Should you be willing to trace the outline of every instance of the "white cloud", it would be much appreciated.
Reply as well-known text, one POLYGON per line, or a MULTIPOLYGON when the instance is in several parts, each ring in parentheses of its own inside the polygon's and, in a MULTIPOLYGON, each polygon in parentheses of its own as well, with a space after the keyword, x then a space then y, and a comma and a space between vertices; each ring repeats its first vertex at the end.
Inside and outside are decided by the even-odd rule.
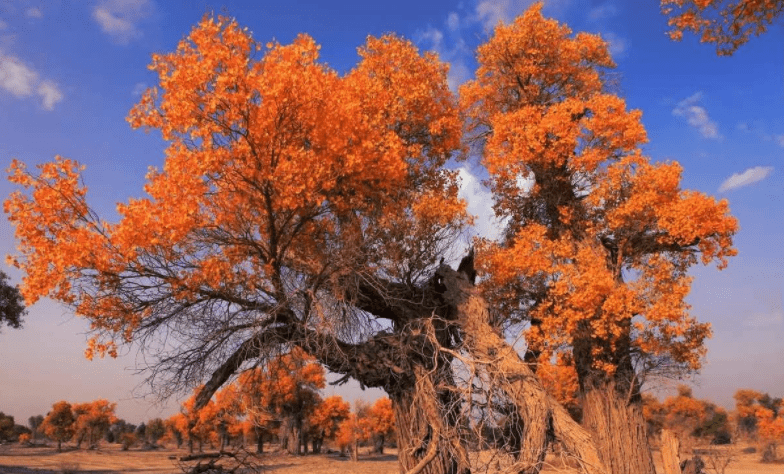
POLYGON ((144 82, 140 82, 135 84, 133 89, 132 91, 132 95, 137 96, 141 96, 148 88, 148 84, 144 82))
POLYGON ((762 180, 769 176, 773 171, 773 167, 767 167, 757 166, 759 167, 750 168, 741 173, 735 173, 723 182, 719 188, 719 192, 729 191, 753 184, 762 180))
POLYGON ((97 5, 93 10, 93 18, 100 25, 103 32, 107 34, 118 44, 127 44, 131 41, 139 38, 144 34, 137 28, 137 23, 141 20, 148 17, 151 13, 153 6, 150 0, 107 0, 97 5))
POLYGON ((606 3, 593 8, 588 12, 588 19, 595 22, 608 19, 617 15, 617 8, 612 4, 606 3))
POLYGON ((625 39, 612 32, 606 32, 601 34, 603 38, 608 44, 608 48, 611 55, 615 58, 623 57, 628 50, 629 46, 629 42, 625 39))
POLYGON ((697 129, 703 137, 713 139, 720 139, 722 138, 718 131, 717 124, 711 120, 705 108, 699 104, 702 98, 702 93, 698 92, 680 102, 679 102, 672 112, 674 115, 686 118, 688 124, 697 129))
POLYGON ((505 224, 497 218, 493 210, 493 201, 492 194, 489 189, 482 185, 479 179, 475 176, 465 167, 460 167, 458 170, 460 181, 460 186, 459 197, 467 201, 467 211, 475 217, 474 228, 477 236, 484 237, 492 240, 496 240, 500 238, 505 224))
POLYGON ((38 87, 37 91, 42 100, 43 107, 47 110, 53 110, 55 104, 63 100, 64 96, 55 83, 45 80, 38 87))
POLYGON ((36 94, 41 97, 43 107, 47 110, 53 110, 55 104, 64 98, 63 94, 55 83, 49 80, 41 80, 38 73, 26 65, 19 58, 0 53, 0 88, 18 98, 25 98, 30 97, 36 94))
POLYGON ((0 30, 4 30, 7 29, 8 25, 6 22, 0 19, 0 30))
POLYGON ((466 63, 466 58, 470 56, 470 52, 463 40, 459 35, 451 34, 450 43, 452 47, 447 47, 444 33, 437 28, 429 27, 427 30, 418 32, 415 36, 415 41, 422 44, 426 48, 437 53, 442 61, 447 61, 450 65, 448 76, 448 84, 451 90, 456 91, 459 86, 471 77, 471 73, 466 63))
POLYGON ((41 18, 43 17, 43 13, 41 9, 37 7, 31 7, 27 9, 25 13, 27 17, 34 18, 41 18))
POLYGON ((459 29, 460 25, 460 19, 458 14, 454 12, 452 12, 448 15, 447 20, 447 24, 450 30, 452 31, 456 31, 459 29))
POLYGON ((784 135, 774 135, 773 138, 774 141, 780 146, 784 148, 784 135))

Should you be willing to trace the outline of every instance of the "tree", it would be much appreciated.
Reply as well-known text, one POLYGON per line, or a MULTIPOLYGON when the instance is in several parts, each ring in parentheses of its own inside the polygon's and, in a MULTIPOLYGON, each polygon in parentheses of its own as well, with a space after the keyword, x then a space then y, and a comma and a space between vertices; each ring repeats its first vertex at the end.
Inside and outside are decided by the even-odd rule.
POLYGON ((43 415, 38 415, 36 416, 31 416, 28 420, 28 424, 31 430, 32 434, 32 441, 35 442, 37 438, 37 434, 39 433, 39 429, 42 424, 44 420, 43 415))
POLYGON ((337 435, 339 427, 344 420, 348 419, 350 412, 350 405, 341 398, 343 397, 337 396, 328 397, 320 402, 313 410, 308 419, 308 424, 313 445, 313 453, 319 453, 324 440, 329 439, 334 439, 337 435))
POLYGON ((756 411, 758 421, 759 437, 767 444, 763 453, 763 461, 773 461, 777 460, 777 445, 784 442, 784 417, 782 413, 776 414, 773 410, 763 407, 758 407, 756 411))
POLYGON ((51 411, 47 415, 42 424, 41 428, 44 434, 51 439, 57 441, 58 445, 57 449, 58 453, 62 451, 61 445, 63 441, 67 441, 73 437, 75 430, 75 418, 70 404, 65 401, 61 401, 54 404, 51 411))
POLYGON ((15 425, 15 421, 13 416, 6 415, 2 412, 0 412, 0 441, 10 441, 14 439, 14 434, 13 429, 15 425))
POLYGON ((4 323, 8 326, 14 328, 20 328, 22 323, 22 319, 26 313, 23 298, 19 290, 16 286, 11 286, 8 282, 8 276, 0 269, 0 324, 4 323))
POLYGON ((166 431, 165 425, 163 420, 159 418, 154 418, 147 423, 146 432, 147 438, 152 445, 155 446, 159 440, 163 437, 166 431))
POLYGON ((638 149, 647 138, 638 111, 627 111, 623 99, 605 92, 604 72, 614 66, 604 42, 598 36, 581 33, 573 36, 568 28, 541 16, 539 3, 509 25, 497 27, 492 38, 479 48, 477 77, 463 86, 460 92, 475 145, 480 149, 494 195, 496 215, 507 222, 504 241, 479 247, 487 278, 482 282, 489 300, 499 309, 498 326, 523 328, 528 348, 526 359, 533 364, 564 352, 573 363, 579 382, 584 426, 592 433, 605 465, 611 473, 654 473, 642 412, 640 389, 645 368, 665 366, 696 371, 704 351, 703 340, 710 335, 709 325, 691 318, 684 300, 690 285, 689 268, 700 261, 725 267, 727 257, 735 255, 731 240, 739 225, 729 214, 726 201, 718 202, 700 193, 679 189, 681 167, 676 163, 650 163, 638 149))
POLYGON ((259 45, 231 19, 205 17, 173 53, 154 56, 151 68, 159 74, 159 88, 150 89, 128 116, 131 126, 159 130, 169 144, 163 169, 148 174, 147 196, 119 206, 119 222, 105 222, 88 206, 79 163, 60 157, 31 173, 18 160, 11 165, 10 180, 20 187, 4 203, 19 240, 19 253, 11 262, 26 273, 22 291, 30 305, 44 295, 71 306, 76 313, 90 320, 93 333, 86 355, 115 355, 118 344, 138 342, 150 363, 150 382, 167 395, 203 384, 186 413, 191 441, 204 413, 218 389, 244 370, 272 365, 278 355, 302 350, 332 371, 387 392, 395 415, 401 468, 430 474, 465 473, 472 469, 467 447, 478 432, 473 402, 483 399, 487 423, 496 423, 498 411, 513 411, 510 421, 518 435, 512 467, 521 472, 538 473, 550 439, 555 437, 581 462, 584 472, 601 472, 601 463, 588 435, 544 389, 506 339, 488 324, 489 306, 475 286, 473 252, 455 270, 443 263, 470 220, 458 195, 457 174, 443 165, 462 148, 459 109, 446 81, 447 67, 433 54, 420 54, 410 42, 391 36, 367 39, 356 68, 341 76, 318 61, 318 45, 304 34, 289 45, 259 45), (172 336, 179 342, 172 352, 159 338, 172 336))
POLYGON ((95 445, 109 428, 117 419, 114 412, 117 403, 111 403, 107 400, 103 399, 99 399, 94 401, 73 405, 73 411, 75 419, 74 425, 75 431, 74 436, 77 440, 77 448, 80 447, 82 442, 86 439, 91 447, 95 445))
POLYGON ((700 36, 700 41, 715 44, 719 55, 731 55, 752 37, 764 33, 784 11, 784 1, 780 0, 661 0, 663 13, 669 17, 668 22, 672 29, 669 34, 672 39, 681 40, 684 32, 690 31, 700 36))
POLYGON ((395 420, 390 398, 383 397, 376 400, 372 406, 367 411, 367 424, 369 433, 375 440, 375 445, 374 449, 378 454, 383 454, 384 443, 389 437, 395 433, 395 420))

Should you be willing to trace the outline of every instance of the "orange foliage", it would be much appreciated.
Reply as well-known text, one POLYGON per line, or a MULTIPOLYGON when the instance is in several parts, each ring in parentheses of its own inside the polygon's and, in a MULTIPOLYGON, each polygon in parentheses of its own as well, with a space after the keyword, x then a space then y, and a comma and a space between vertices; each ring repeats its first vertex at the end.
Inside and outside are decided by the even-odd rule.
POLYGON ((104 399, 99 399, 94 401, 73 405, 73 412, 75 416, 75 435, 78 444, 86 439, 90 446, 94 445, 101 437, 111 424, 117 421, 114 411, 117 403, 111 403, 104 399))
POLYGON ((326 439, 333 439, 338 434, 339 425, 350 416, 350 405, 339 396, 332 396, 325 399, 317 405, 308 419, 308 423, 312 431, 314 431, 316 436, 326 439))
POLYGON ((385 437, 393 435, 395 431, 395 416, 391 400, 387 397, 383 397, 376 400, 372 406, 367 411, 367 428, 371 435, 385 437))
POLYGON ((669 34, 672 39, 679 41, 687 30, 699 35, 701 42, 715 43, 719 55, 730 55, 753 36, 761 35, 784 11, 784 1, 780 0, 661 0, 662 10, 669 18, 668 22, 672 29, 669 34))
POLYGON ((581 33, 573 36, 567 27, 543 18, 538 3, 508 26, 498 26, 492 39, 479 48, 477 78, 461 88, 461 99, 468 116, 470 129, 482 141, 482 160, 488 170, 498 216, 508 218, 507 239, 500 244, 486 243, 480 248, 487 278, 483 283, 486 294, 510 321, 526 319, 538 321, 525 332, 529 348, 546 359, 564 348, 569 350, 579 343, 582 350, 574 353, 574 361, 587 369, 613 374, 620 363, 630 364, 630 352, 651 357, 666 357, 692 370, 699 367, 710 328, 689 315, 685 300, 692 279, 686 273, 693 264, 716 262, 720 269, 735 252, 731 240, 739 225, 729 214, 728 205, 696 192, 679 189, 681 169, 677 163, 650 163, 638 148, 647 140, 639 111, 629 111, 621 98, 604 92, 603 71, 613 66, 605 43, 599 36, 581 33))
POLYGON ((74 424, 75 420, 71 405, 65 401, 61 401, 54 404, 51 411, 47 415, 40 427, 41 431, 48 437, 58 442, 58 451, 60 450, 62 441, 67 441, 73 436, 75 429, 74 424))
MULTIPOLYGON (((371 37, 359 51, 360 63, 342 77, 319 61, 319 46, 308 35, 300 35, 290 45, 255 43, 248 31, 229 18, 205 16, 173 53, 154 55, 150 68, 158 74, 159 86, 148 90, 127 117, 132 127, 159 130, 169 143, 163 168, 150 170, 145 190, 148 196, 118 205, 119 223, 105 222, 88 207, 79 163, 60 157, 30 173, 20 161, 12 162, 9 179, 20 188, 4 202, 19 241, 18 254, 9 261, 25 272, 21 289, 29 305, 44 295, 73 306, 77 314, 90 319, 93 335, 85 355, 116 355, 116 344, 131 342, 145 323, 146 331, 171 322, 168 317, 173 307, 198 312, 217 300, 262 311, 283 312, 286 276, 295 273, 323 278, 362 263, 372 271, 423 239, 436 239, 445 225, 468 223, 464 202, 458 199, 456 174, 442 167, 460 145, 461 126, 456 105, 446 81, 447 67, 433 53, 420 54, 411 43, 394 36, 371 37)), ((420 268, 395 266, 388 271, 395 276, 410 276, 420 268)))
POLYGON ((540 360, 537 367, 536 374, 539 379, 547 391, 570 412, 574 418, 580 411, 579 390, 579 386, 576 372, 570 358, 560 354, 555 364, 545 360, 540 360))

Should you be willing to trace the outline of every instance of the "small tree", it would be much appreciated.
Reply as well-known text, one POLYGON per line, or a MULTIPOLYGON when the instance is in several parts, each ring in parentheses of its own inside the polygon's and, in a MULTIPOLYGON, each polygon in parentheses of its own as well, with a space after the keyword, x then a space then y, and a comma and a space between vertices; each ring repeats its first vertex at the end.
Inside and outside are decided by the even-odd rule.
POLYGON ((166 432, 166 428, 164 422, 161 418, 154 418, 147 423, 146 429, 147 439, 154 447, 158 441, 163 437, 166 432))
POLYGON ((350 411, 350 405, 339 396, 332 396, 325 399, 318 404, 308 418, 308 422, 314 453, 319 453, 325 439, 334 439, 338 432, 341 423, 349 417, 350 411))
POLYGON ((28 420, 28 424, 31 430, 32 436, 32 440, 34 443, 36 439, 39 432, 39 429, 44 419, 44 415, 38 415, 36 416, 31 416, 28 420))
POLYGON ((111 403, 104 399, 99 399, 94 401, 80 404, 75 404, 73 408, 76 419, 75 424, 77 443, 77 447, 81 446, 82 441, 87 440, 90 447, 94 446, 103 436, 105 432, 117 419, 114 412, 117 403, 111 403))
POLYGON ((13 429, 15 424, 13 416, 6 415, 2 412, 0 412, 0 441, 8 441, 12 440, 14 436, 13 429))
POLYGON ((62 452, 61 443, 69 439, 74 435, 75 429, 75 418, 70 404, 65 401, 61 401, 54 404, 52 410, 49 412, 41 425, 41 429, 46 436, 58 442, 57 451, 62 452))
POLYGON ((374 438, 374 451, 382 455, 385 441, 395 433, 395 417, 390 398, 384 397, 378 399, 369 409, 366 416, 369 434, 374 438))

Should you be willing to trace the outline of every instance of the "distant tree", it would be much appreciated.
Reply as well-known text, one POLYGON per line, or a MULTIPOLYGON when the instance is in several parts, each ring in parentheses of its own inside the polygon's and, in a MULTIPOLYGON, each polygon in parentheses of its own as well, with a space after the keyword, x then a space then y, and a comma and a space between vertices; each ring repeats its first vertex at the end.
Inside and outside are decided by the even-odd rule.
POLYGON ((2 412, 0 412, 0 441, 10 441, 14 439, 14 433, 13 429, 15 424, 14 417, 12 416, 6 415, 2 412))
POLYGON ((7 275, 0 269, 0 331, 4 321, 7 326, 14 328, 20 328, 22 323, 22 319, 26 312, 24 304, 24 300, 18 288, 9 284, 7 275))
POLYGON ((770 462, 778 460, 777 445, 784 443, 784 414, 780 413, 777 415, 773 410, 760 406, 757 410, 756 414, 758 421, 759 436, 765 445, 763 452, 763 461, 770 462))
POLYGON ((75 417, 71 405, 65 401, 61 401, 54 404, 52 410, 48 413, 41 426, 43 433, 51 439, 57 441, 58 445, 57 449, 58 453, 62 451, 61 445, 63 441, 67 441, 74 435, 75 429, 75 417))
POLYGON ((738 389, 734 395, 736 403, 736 418, 738 431, 741 436, 754 437, 757 432, 757 414, 758 400, 764 395, 758 391, 747 389, 738 389))
POLYGON ((164 422, 161 418, 154 418, 148 422, 146 428, 147 439, 154 447, 158 441, 163 437, 166 432, 166 428, 164 422))
POLYGON ((31 430, 32 436, 32 440, 35 441, 39 432, 39 429, 44 419, 44 415, 39 415, 35 416, 28 417, 28 424, 31 430))
POLYGON ((316 405, 308 419, 308 424, 314 453, 319 453, 325 439, 335 439, 341 423, 349 417, 350 413, 350 406, 348 402, 344 401, 342 397, 336 395, 326 398, 316 405))
POLYGON ((166 437, 173 440, 176 444, 177 448, 181 448, 184 439, 187 435, 187 429, 183 430, 180 428, 186 424, 179 420, 184 419, 184 416, 181 412, 173 415, 164 421, 164 425, 166 429, 166 437))
POLYGON ((715 44, 718 55, 731 55, 752 37, 764 33, 784 11, 784 0, 661 0, 662 11, 669 19, 668 23, 673 29, 668 33, 673 40, 681 40, 683 33, 689 31, 697 34, 702 42, 715 44))
POLYGON ((395 435, 395 417, 391 401, 388 397, 383 397, 376 400, 374 404, 367 410, 366 417, 369 434, 374 440, 374 451, 382 455, 384 446, 387 439, 395 435))
POLYGON ((73 410, 75 417, 75 436, 77 440, 77 447, 80 447, 83 441, 87 440, 90 447, 94 446, 97 441, 103 437, 106 431, 117 419, 114 412, 117 403, 111 403, 104 399, 99 399, 95 401, 73 405, 73 410))
POLYGON ((353 462, 358 460, 358 449, 359 443, 368 439, 368 434, 359 416, 352 412, 339 426, 336 436, 336 442, 341 450, 341 454, 345 454, 347 449, 353 462))
POLYGON ((138 441, 144 443, 147 438, 146 424, 143 422, 138 425, 134 431, 134 433, 136 436, 138 441))
POLYGON ((31 434, 29 433, 22 433, 18 438, 18 443, 23 445, 28 444, 30 444, 31 440, 31 434))

